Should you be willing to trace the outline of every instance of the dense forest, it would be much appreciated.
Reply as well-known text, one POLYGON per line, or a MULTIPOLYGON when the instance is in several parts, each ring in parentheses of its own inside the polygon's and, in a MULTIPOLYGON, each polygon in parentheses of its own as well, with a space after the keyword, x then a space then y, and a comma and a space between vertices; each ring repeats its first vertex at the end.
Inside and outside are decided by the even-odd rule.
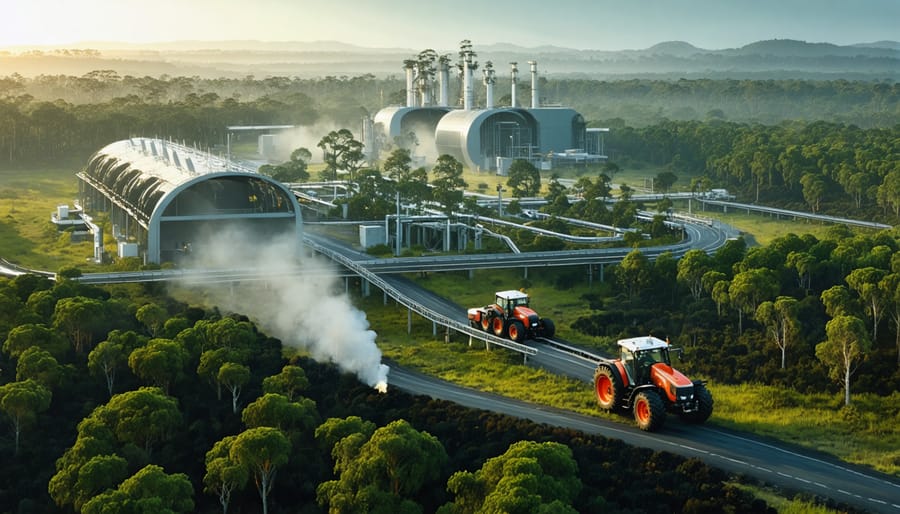
POLYGON ((727 475, 698 461, 626 446, 618 442, 391 391, 381 394, 334 368, 297 355, 288 359, 281 342, 266 335, 244 316, 191 307, 153 294, 155 285, 105 289, 77 283, 77 272, 69 269, 57 283, 30 274, 0 281, 0 327, 4 339, 0 361, 0 411, 9 423, 0 440, 0 512, 304 512, 463 513, 481 511, 524 512, 764 512, 767 506, 729 483, 727 475))

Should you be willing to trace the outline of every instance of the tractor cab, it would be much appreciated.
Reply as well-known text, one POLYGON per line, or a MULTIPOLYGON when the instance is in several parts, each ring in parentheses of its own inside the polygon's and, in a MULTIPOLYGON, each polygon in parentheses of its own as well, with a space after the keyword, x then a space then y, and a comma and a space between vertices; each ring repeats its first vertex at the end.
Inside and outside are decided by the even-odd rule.
POLYGON ((506 291, 500 291, 496 293, 496 304, 510 316, 516 307, 528 307, 529 303, 529 297, 527 294, 517 290, 510 290, 506 291))
POLYGON ((650 336, 619 340, 620 352, 620 359, 623 364, 630 383, 643 384, 650 382, 650 371, 653 365, 661 362, 670 367, 669 345, 666 341, 650 336))

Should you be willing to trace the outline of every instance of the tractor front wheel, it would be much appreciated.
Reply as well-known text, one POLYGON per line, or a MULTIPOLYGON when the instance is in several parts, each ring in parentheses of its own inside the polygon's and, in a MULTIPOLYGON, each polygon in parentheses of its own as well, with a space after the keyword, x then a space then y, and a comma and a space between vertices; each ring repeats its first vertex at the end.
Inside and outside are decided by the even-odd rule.
POLYGON ((597 368, 594 375, 594 380, 597 402, 600 408, 610 411, 619 407, 622 399, 623 386, 622 381, 617 372, 608 366, 603 365, 597 368))
POLYGON ((634 417, 640 429, 646 431, 655 431, 662 427, 666 418, 665 406, 658 393, 652 390, 645 390, 638 393, 635 399, 633 407, 634 411, 634 417))
POLYGON ((518 343, 522 342, 525 338, 525 331, 524 326, 519 320, 514 320, 509 324, 508 329, 508 335, 510 339, 518 343))
POLYGON ((697 383, 694 387, 694 391, 695 397, 698 403, 698 410, 696 411, 685 414, 684 419, 690 422, 699 424, 704 422, 711 416, 713 409, 713 399, 711 394, 707 388, 702 384, 697 383))
POLYGON ((552 338, 555 334, 555 326, 552 320, 545 318, 541 321, 543 329, 543 337, 552 338))

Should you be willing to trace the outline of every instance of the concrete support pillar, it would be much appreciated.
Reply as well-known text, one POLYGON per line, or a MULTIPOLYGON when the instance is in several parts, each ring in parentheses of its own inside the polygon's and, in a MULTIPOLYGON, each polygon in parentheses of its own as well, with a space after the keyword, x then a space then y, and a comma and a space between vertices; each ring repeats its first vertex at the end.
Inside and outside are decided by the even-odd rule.
POLYGON ((468 272, 468 279, 471 280, 474 278, 474 269, 469 269, 468 272))
POLYGON ((383 291, 383 305, 387 305, 388 303, 388 297, 387 293, 383 291))
POLYGON ((407 324, 407 330, 408 334, 411 334, 412 322, 412 313, 411 309, 408 309, 407 324))
POLYGON ((603 283, 604 281, 604 264, 601 263, 599 266, 600 276, 600 282, 603 283))
POLYGON ((436 338, 437 332, 437 323, 433 321, 432 323, 433 327, 433 336, 435 336, 436 338))
POLYGON ((590 263, 587 267, 588 275, 588 282, 589 288, 592 287, 593 271, 593 267, 590 263))
POLYGON ((360 283, 361 290, 361 294, 364 296, 362 297, 366 297, 370 296, 370 283, 368 280, 361 278, 361 285, 360 283))
POLYGON ((528 267, 524 267, 524 273, 523 278, 527 279, 528 277, 528 267))
POLYGON ((450 335, 451 330, 449 326, 447 326, 445 332, 444 341, 445 343, 449 343, 450 341, 450 335))

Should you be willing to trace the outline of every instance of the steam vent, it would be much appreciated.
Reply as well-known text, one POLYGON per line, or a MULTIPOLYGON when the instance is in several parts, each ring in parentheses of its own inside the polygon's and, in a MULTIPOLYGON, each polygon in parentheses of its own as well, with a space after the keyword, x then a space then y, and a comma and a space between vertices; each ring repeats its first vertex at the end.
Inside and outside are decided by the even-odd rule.
POLYGON ((286 233, 301 235, 302 223, 300 208, 294 195, 280 183, 254 171, 196 149, 157 139, 133 138, 109 144, 93 155, 82 172, 78 173, 79 199, 86 213, 108 212, 114 236, 121 243, 136 245, 144 261, 153 263, 178 262, 192 255, 203 256, 204 241, 213 240, 217 233, 232 229, 241 229, 247 236, 246 245, 263 244, 268 238, 286 233))
POLYGON ((474 77, 479 66, 470 42, 466 40, 461 43, 458 62, 453 66, 449 55, 439 56, 432 50, 427 50, 404 62, 406 74, 406 105, 385 107, 372 118, 373 139, 389 142, 400 141, 414 133, 415 147, 410 148, 414 154, 421 152, 427 155, 449 154, 475 171, 494 171, 503 175, 515 159, 527 160, 542 170, 604 161, 602 137, 608 129, 587 128, 582 115, 570 108, 542 105, 537 61, 528 61, 530 73, 530 106, 518 105, 518 63, 511 61, 509 72, 510 95, 506 106, 495 106, 494 87, 497 82, 497 71, 490 60, 480 66, 484 95, 478 95, 474 77), (455 68, 458 79, 455 88, 451 86, 451 67, 455 68), (451 101, 451 89, 459 92, 458 97, 451 101))

